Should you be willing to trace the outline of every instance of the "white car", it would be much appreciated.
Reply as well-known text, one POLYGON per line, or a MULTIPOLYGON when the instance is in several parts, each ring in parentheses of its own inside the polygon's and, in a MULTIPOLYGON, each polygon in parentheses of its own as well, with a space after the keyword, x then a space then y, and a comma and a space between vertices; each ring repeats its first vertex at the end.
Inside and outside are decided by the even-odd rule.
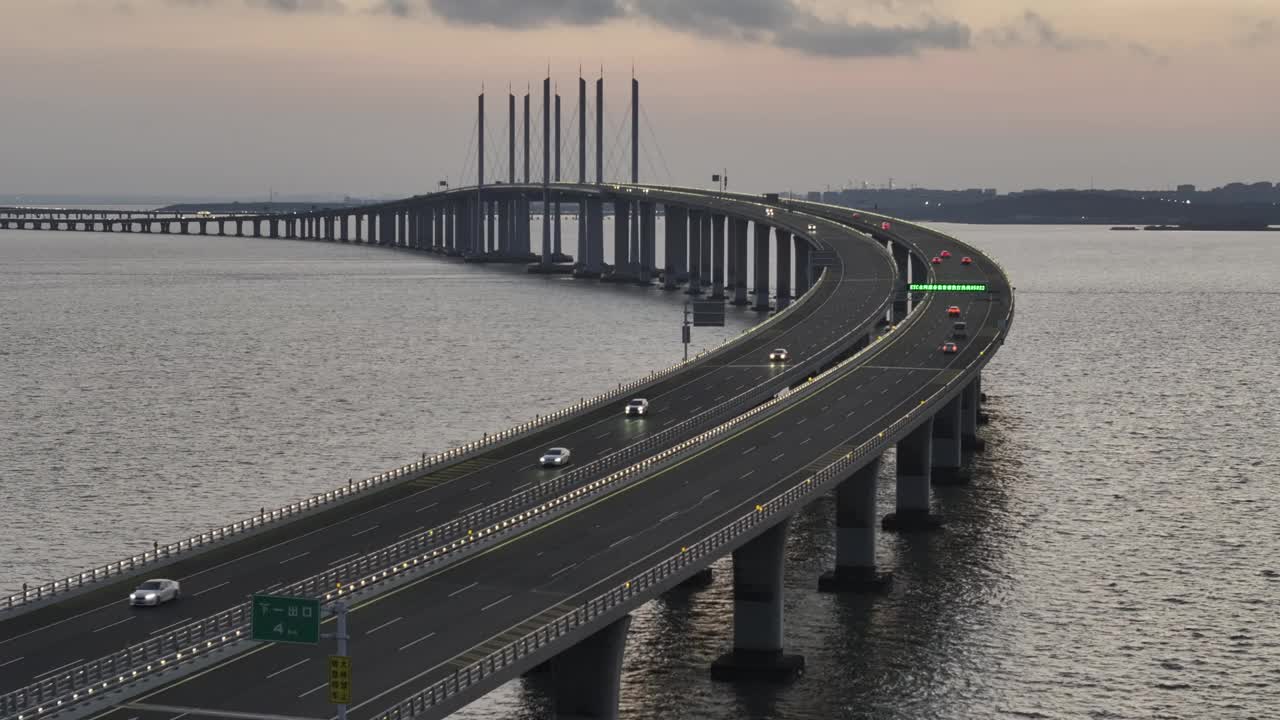
POLYGON ((649 404, 649 400, 642 398, 631 399, 624 409, 624 415, 629 416, 643 416, 647 415, 649 404))
POLYGON ((561 467, 568 464, 570 459, 571 454, 569 449, 560 447, 554 447, 547 450, 540 458, 540 462, 543 468, 561 467))
POLYGON ((169 601, 176 600, 181 597, 180 585, 177 581, 165 579, 151 579, 142 583, 129 596, 129 601, 131 605, 155 606, 169 601))
POLYGON ((769 352, 769 360, 772 362, 786 362, 789 358, 789 352, 784 348, 776 348, 769 352))

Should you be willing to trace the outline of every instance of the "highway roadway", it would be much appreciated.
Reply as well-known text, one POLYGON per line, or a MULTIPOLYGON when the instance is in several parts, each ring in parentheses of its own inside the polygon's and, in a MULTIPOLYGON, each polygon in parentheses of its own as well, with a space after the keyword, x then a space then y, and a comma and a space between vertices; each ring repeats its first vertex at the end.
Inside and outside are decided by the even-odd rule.
MULTIPOLYGON (((153 571, 152 577, 169 577, 182 582, 182 600, 155 608, 129 608, 124 597, 139 580, 121 583, 0 623, 0 694, 169 630, 233 606, 254 592, 266 591, 321 572, 341 562, 441 524, 560 473, 538 467, 537 458, 549 446, 572 448, 575 467, 620 449, 689 416, 757 386, 783 371, 766 360, 769 348, 786 345, 797 363, 843 334, 874 320, 873 314, 893 288, 892 265, 884 251, 872 241, 849 233, 849 240, 840 244, 842 282, 825 282, 814 289, 815 296, 789 316, 749 336, 741 346, 665 380, 643 394, 651 400, 651 417, 627 419, 620 412, 627 399, 493 449, 480 457, 256 537, 153 571)), ((718 201, 724 208, 763 216, 763 209, 732 201, 718 201)), ((645 197, 659 202, 689 198, 653 192, 645 197)), ((808 219, 795 220, 801 231, 808 219)))
MULTIPOLYGON (((350 615, 354 700, 349 712, 352 720, 368 720, 392 704, 444 677, 719 529, 877 433, 915 407, 962 368, 972 364, 1008 307, 976 293, 928 296, 916 317, 841 371, 838 381, 726 438, 678 464, 529 533, 383 595, 357 604, 350 615), (958 305, 972 335, 957 354, 940 353, 954 319, 946 315, 947 305, 958 305)), ((326 697, 326 658, 331 646, 265 645, 96 716, 102 720, 173 720, 240 712, 329 719, 333 713, 326 697)), ((986 282, 999 289, 1006 303, 1009 291, 999 271, 980 254, 934 234, 905 227, 895 230, 931 253, 950 248, 955 256, 932 268, 939 282, 986 282), (968 253, 975 261, 963 267, 958 258, 968 253)))

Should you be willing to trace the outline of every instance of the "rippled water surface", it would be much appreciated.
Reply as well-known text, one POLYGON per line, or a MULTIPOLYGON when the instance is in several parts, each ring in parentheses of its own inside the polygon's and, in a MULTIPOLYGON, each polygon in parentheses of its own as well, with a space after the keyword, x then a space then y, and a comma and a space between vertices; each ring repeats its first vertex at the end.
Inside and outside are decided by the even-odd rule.
MULTIPOLYGON (((945 226, 946 230, 989 251, 1006 266, 1018 290, 1018 314, 1011 337, 984 375, 992 419, 971 486, 935 489, 935 506, 949 521, 941 533, 880 537, 879 561, 897 574, 891 593, 877 597, 818 594, 815 578, 832 564, 833 505, 818 501, 793 523, 788 550, 788 650, 806 655, 808 675, 790 686, 741 688, 711 682, 706 668, 731 643, 731 564, 722 559, 710 589, 662 597, 635 613, 624 666, 624 718, 1280 718, 1280 454, 1275 394, 1280 342, 1280 237, 1261 233, 1117 233, 1098 228, 945 226)), ((0 588, 49 577, 308 493, 506 425, 678 359, 678 298, 658 292, 543 279, 377 249, 280 241, 0 232, 0 398, 0 498, 8 522, 0 530, 0 588)), ((515 681, 459 713, 470 718, 540 717, 547 703, 538 684, 515 681)), ((890 454, 880 502, 892 504, 890 454)), ((731 314, 740 329, 755 316, 731 314)))

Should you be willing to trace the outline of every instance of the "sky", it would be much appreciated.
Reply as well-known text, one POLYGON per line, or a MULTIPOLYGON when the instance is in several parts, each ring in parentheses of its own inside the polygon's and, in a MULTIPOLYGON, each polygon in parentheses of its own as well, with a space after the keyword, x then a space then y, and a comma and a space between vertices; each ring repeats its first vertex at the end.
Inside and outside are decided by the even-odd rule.
POLYGON ((641 180, 706 186, 713 172, 726 172, 732 189, 751 191, 825 189, 865 184, 951 188, 1111 187, 1160 188, 1186 182, 1209 187, 1232 181, 1280 180, 1280 0, 0 0, 0 194, 90 193, 260 198, 277 195, 403 196, 475 180, 476 97, 485 87, 488 105, 486 175, 506 175, 506 93, 533 91, 535 177, 541 174, 541 80, 549 72, 562 97, 563 176, 577 179, 577 76, 605 77, 607 179, 629 177, 629 76, 641 82, 641 180))

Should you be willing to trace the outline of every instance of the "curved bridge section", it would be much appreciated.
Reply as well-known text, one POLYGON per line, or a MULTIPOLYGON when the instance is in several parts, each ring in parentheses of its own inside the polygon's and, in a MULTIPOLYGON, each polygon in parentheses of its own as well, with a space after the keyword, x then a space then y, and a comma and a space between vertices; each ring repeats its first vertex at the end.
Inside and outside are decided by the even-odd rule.
MULTIPOLYGON (((771 241, 806 262, 784 276, 803 289, 819 278, 798 304, 735 342, 658 379, 643 380, 635 391, 652 397, 656 415, 639 422, 622 418, 615 398, 590 402, 541 429, 497 444, 478 443, 464 459, 407 465, 383 480, 389 486, 376 493, 344 495, 348 502, 307 515, 300 507, 294 523, 239 523, 248 533, 229 533, 227 544, 208 551, 202 535, 198 552, 170 550, 117 565, 116 579, 141 565, 150 573, 202 579, 171 612, 137 614, 117 601, 127 588, 96 572, 63 582, 60 592, 21 596, 18 609, 40 599, 39 610, 0 624, 9 651, 0 716, 38 716, 83 702, 90 693, 145 687, 138 677, 168 676, 211 649, 234 645, 240 636, 235 611, 222 610, 252 591, 281 587, 281 581, 321 571, 311 588, 360 587, 387 579, 388 569, 411 576, 425 548, 430 556, 459 544, 472 548, 469 517, 497 507, 509 515, 541 505, 561 507, 570 494, 578 505, 603 494, 601 482, 613 467, 633 463, 626 479, 637 479, 659 468, 654 462, 635 463, 663 448, 683 442, 686 452, 705 429, 747 410, 869 342, 870 332, 886 309, 896 271, 879 246, 832 223, 823 223, 825 231, 847 235, 826 270, 810 270, 808 247, 825 248, 813 218, 775 216, 777 210, 751 199, 709 199, 678 191, 590 186, 577 189, 586 214, 595 200, 626 206, 636 197, 663 204, 668 215, 668 245, 689 248, 678 267, 671 251, 663 282, 675 283, 682 270, 688 287, 705 270, 713 296, 722 277, 729 292, 746 295, 747 239, 756 241, 756 300, 769 300, 768 252, 771 241), (537 454, 554 440, 592 461, 585 466, 556 476, 532 466, 537 454), (387 546, 357 558, 350 557, 351 536, 369 527, 367 547, 387 546), (767 350, 782 343, 792 351, 792 362, 782 366, 767 362, 767 350), (718 254, 709 247, 716 228, 727 228, 728 248, 718 254), (440 528, 451 526, 466 539, 441 546, 440 528), (554 490, 554 496, 530 494, 529 487, 554 490), (686 264, 705 255, 717 265, 686 264), (597 485, 590 497, 579 488, 597 485)), ((411 227, 408 216, 432 214, 455 229, 464 221, 466 190, 367 209, 375 227, 411 227)), ((263 228, 325 228, 327 215, 235 219, 263 228)), ((653 246, 653 224, 641 211, 640 233, 618 257, 653 246)), ((779 305, 786 309, 792 297, 786 281, 779 281, 779 305)), ((134 232, 155 219, 131 219, 134 232)), ((441 244, 443 253, 474 245, 441 244)), ((517 533, 505 529, 493 537, 499 542, 517 533)), ((407 247, 408 234, 388 243, 407 247)), ((617 266, 601 268, 617 277, 617 266)), ((504 188, 512 197, 522 189, 504 188)))
MULTIPOLYGON (((491 261, 533 261, 535 270, 550 271, 566 259, 547 218, 541 253, 523 253, 519 218, 533 195, 580 203, 577 274, 644 283, 657 274, 664 285, 767 307, 772 288, 784 308, 795 290, 809 289, 815 259, 827 267, 803 304, 763 331, 687 369, 664 393, 659 416, 697 417, 702 403, 749 396, 733 417, 712 416, 682 439, 666 438, 630 458, 626 473, 591 477, 553 501, 517 514, 518 524, 492 526, 490 537, 458 542, 454 562, 426 564, 373 596, 363 591, 325 594, 351 603, 352 655, 359 680, 350 715, 355 718, 441 717, 510 679, 545 666, 559 712, 587 717, 616 717, 618 674, 630 610, 704 571, 720 556, 734 556, 734 635, 730 649, 711 669, 715 678, 788 678, 803 670, 803 659, 785 652, 781 579, 788 520, 818 495, 835 490, 837 499, 837 562, 818 585, 828 591, 875 589, 889 580, 873 563, 879 518, 874 487, 882 452, 897 447, 897 507, 883 522, 890 529, 929 529, 942 522, 930 509, 930 482, 964 479, 965 452, 979 450, 980 371, 1005 339, 1013 314, 1013 299, 1006 275, 990 258, 944 235, 884 218, 824 206, 649 186, 507 186, 482 194, 470 189, 362 209, 359 222, 349 213, 226 220, 278 234, 342 240, 354 225, 379 242, 491 261), (908 293, 905 278, 920 282, 987 285, 986 293, 908 293), (778 343, 787 345, 805 367, 799 376, 769 364, 762 351, 778 343), (594 263, 603 242, 603 206, 614 205, 614 264, 594 263), (665 261, 656 268, 654 217, 656 204, 664 205, 668 222, 665 261), (770 280, 769 241, 778 243, 776 268, 795 262, 770 280), (926 261, 945 250, 953 256, 936 266, 926 261), (874 331, 887 312, 895 325, 874 331), (956 321, 966 323, 965 337, 956 338, 956 321)), ((263 645, 243 654, 223 635, 231 657, 146 657, 149 673, 160 658, 181 669, 153 673, 152 684, 164 683, 202 662, 209 668, 124 705, 119 698, 146 688, 113 668, 107 675, 112 719, 159 720, 183 713, 213 717, 329 717, 322 676, 313 671, 325 653, 303 646, 263 645)), ((60 669, 48 694, 39 686, 0 711, 23 720, 60 714, 58 700, 83 709, 103 704, 63 694, 78 677, 60 669)), ((467 489, 482 476, 507 498, 538 478, 522 468, 534 447, 491 462, 513 464, 494 475, 465 475, 467 489)), ((274 570, 255 571, 246 554, 244 580, 230 580, 239 594, 263 588, 274 570)), ((73 629, 78 618, 65 613, 30 629, 48 648, 61 624, 73 629)), ((402 498, 380 509, 379 521, 396 527, 417 509, 402 498)), ((586 435, 620 421, 615 405, 576 432, 586 435)), ((298 545, 328 558, 338 546, 311 536, 298 545)), ((439 517, 448 519, 466 511, 450 504, 439 517)))

